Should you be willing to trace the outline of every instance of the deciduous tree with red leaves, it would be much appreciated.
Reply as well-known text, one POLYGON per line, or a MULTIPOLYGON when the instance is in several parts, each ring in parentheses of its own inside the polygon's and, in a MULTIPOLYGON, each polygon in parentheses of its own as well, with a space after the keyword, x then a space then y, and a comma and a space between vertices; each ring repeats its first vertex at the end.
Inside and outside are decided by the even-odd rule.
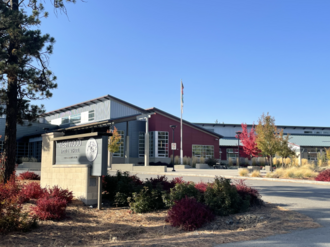
POLYGON ((239 138, 241 142, 243 145, 243 149, 244 153, 250 157, 250 158, 255 157, 257 157, 261 151, 258 149, 256 141, 256 138, 254 126, 253 125, 249 133, 247 128, 247 124, 242 124, 244 123, 241 124, 242 128, 242 132, 238 137, 236 134, 236 138, 239 138))

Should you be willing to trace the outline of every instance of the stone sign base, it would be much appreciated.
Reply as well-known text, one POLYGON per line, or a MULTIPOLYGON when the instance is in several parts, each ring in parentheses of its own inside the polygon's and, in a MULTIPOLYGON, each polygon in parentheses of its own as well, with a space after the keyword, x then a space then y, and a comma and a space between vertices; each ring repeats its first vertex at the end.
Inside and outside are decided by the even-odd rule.
POLYGON ((88 165, 77 164, 75 165, 54 165, 54 159, 55 155, 54 144, 53 138, 63 136, 63 133, 48 133, 42 135, 42 150, 41 173, 41 179, 40 183, 41 187, 52 187, 56 185, 63 189, 67 189, 73 192, 73 196, 88 205, 95 204, 97 203, 98 193, 97 181, 97 177, 90 176, 91 172, 91 167, 88 165))

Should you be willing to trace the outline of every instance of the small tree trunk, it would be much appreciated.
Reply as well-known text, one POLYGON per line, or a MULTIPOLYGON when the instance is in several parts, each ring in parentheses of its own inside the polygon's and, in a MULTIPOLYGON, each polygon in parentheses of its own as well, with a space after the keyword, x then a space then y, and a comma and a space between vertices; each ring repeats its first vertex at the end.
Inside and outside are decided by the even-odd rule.
POLYGON ((113 158, 113 155, 111 151, 110 154, 110 169, 112 169, 112 164, 113 160, 112 162, 113 158))
POLYGON ((14 172, 15 171, 16 157, 16 146, 17 113, 17 80, 8 79, 8 99, 6 107, 6 121, 5 132, 4 155, 5 159, 4 168, 5 166, 4 173, 4 182, 6 183, 14 172))
MULTIPOLYGON (((16 68, 18 63, 18 58, 14 51, 18 50, 19 46, 16 39, 15 34, 11 34, 11 39, 9 44, 8 55, 9 57, 8 62, 12 67, 10 73, 8 73, 7 101, 6 104, 6 121, 5 132, 4 155, 5 159, 4 168, 4 182, 6 183, 10 178, 15 171, 16 157, 16 133, 17 125, 18 104, 17 95, 18 97, 17 80, 17 73, 18 69, 16 68)), ((18 12, 18 0, 11 0, 10 3, 11 9, 18 12)))
POLYGON ((273 170, 272 161, 272 157, 270 154, 269 159, 270 169, 271 173, 273 170))

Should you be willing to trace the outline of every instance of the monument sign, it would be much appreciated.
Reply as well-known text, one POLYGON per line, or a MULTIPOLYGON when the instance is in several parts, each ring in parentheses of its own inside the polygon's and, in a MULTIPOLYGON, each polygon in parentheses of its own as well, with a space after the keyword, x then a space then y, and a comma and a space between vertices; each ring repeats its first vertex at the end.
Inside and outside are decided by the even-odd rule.
POLYGON ((107 157, 108 153, 107 149, 108 141, 108 136, 97 136, 95 137, 91 137, 75 139, 61 140, 57 140, 55 146, 55 161, 54 165, 68 165, 72 164, 76 165, 78 164, 91 165, 91 176, 102 176, 107 174, 107 157))

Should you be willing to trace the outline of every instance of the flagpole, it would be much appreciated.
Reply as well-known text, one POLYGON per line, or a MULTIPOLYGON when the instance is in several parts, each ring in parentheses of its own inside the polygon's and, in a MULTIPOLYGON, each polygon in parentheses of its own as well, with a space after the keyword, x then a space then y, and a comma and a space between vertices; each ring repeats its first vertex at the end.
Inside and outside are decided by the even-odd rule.
POLYGON ((183 162, 183 157, 182 142, 182 120, 183 104, 182 100, 183 94, 183 90, 182 79, 181 81, 181 114, 180 129, 180 162, 182 166, 183 162))

